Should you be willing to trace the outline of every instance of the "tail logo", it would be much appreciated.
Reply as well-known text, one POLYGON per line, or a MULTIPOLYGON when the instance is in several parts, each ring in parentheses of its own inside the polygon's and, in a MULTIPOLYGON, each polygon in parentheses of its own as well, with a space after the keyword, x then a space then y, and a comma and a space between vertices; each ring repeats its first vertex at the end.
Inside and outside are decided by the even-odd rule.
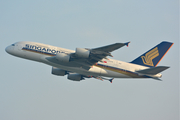
POLYGON ((145 54, 145 56, 141 56, 142 60, 145 65, 154 66, 153 61, 152 60, 158 56, 159 56, 159 52, 157 47, 153 49, 152 50, 145 54))

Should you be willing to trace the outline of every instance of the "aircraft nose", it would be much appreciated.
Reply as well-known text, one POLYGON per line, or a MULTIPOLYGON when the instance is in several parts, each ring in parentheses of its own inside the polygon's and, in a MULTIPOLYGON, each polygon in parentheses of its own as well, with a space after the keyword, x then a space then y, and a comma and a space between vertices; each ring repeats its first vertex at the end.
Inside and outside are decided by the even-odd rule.
POLYGON ((11 47, 12 46, 9 46, 5 48, 5 51, 10 54, 12 50, 11 47))

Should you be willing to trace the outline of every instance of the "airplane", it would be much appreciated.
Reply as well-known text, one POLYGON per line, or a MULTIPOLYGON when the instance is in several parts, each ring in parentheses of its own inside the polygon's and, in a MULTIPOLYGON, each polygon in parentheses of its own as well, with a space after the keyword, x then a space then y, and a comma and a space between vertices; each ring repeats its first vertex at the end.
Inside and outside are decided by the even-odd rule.
POLYGON ((130 62, 125 62, 113 59, 108 58, 108 56, 112 56, 111 52, 120 48, 124 46, 128 46, 130 42, 124 43, 117 43, 101 47, 91 49, 87 48, 76 48, 75 51, 63 48, 53 46, 35 42, 20 41, 22 42, 17 42, 5 48, 6 52, 14 56, 43 63, 52 66, 52 75, 62 76, 67 75, 67 79, 74 81, 80 81, 86 78, 94 78, 102 80, 108 80, 112 83, 113 78, 152 78, 156 80, 161 80, 162 74, 159 73, 169 68, 169 67, 165 66, 157 66, 164 56, 172 46, 175 43, 164 41, 154 47, 137 58, 130 62))

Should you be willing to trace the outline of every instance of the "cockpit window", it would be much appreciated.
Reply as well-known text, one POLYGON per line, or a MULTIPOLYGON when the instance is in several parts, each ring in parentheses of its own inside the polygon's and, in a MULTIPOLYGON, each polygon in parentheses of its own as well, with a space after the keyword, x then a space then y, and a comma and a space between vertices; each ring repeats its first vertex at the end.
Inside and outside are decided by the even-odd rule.
POLYGON ((12 44, 12 46, 15 46, 15 44, 12 44))

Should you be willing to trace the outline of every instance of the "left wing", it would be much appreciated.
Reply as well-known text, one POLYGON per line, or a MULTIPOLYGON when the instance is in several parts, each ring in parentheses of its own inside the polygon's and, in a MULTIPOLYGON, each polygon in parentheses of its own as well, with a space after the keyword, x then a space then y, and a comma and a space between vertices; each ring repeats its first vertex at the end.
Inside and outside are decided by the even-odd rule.
POLYGON ((110 52, 111 52, 120 48, 126 45, 127 47, 130 42, 126 42, 128 43, 117 43, 101 47, 92 49, 82 48, 76 48, 76 49, 75 53, 65 54, 67 53, 57 53, 55 56, 51 57, 47 57, 46 59, 51 62, 67 66, 72 67, 80 67, 87 70, 91 68, 91 66, 100 61, 104 58, 107 59, 106 57, 108 56, 112 56, 110 52))
POLYGON ((108 53, 120 48, 124 46, 124 45, 128 46, 130 42, 126 42, 128 43, 116 43, 114 44, 101 47, 92 49, 93 50, 97 51, 101 51, 108 52, 108 53))
POLYGON ((107 56, 111 56, 112 57, 111 53, 109 53, 120 48, 126 45, 127 47, 130 42, 126 42, 128 43, 117 43, 101 47, 92 49, 83 49, 84 48, 80 49, 83 51, 84 50, 84 52, 80 53, 82 54, 87 53, 87 57, 85 58, 84 58, 80 55, 79 56, 76 48, 76 52, 71 54, 71 56, 70 54, 72 60, 74 61, 78 61, 83 63, 84 62, 91 66, 98 62, 99 61, 100 61, 104 58, 106 59, 107 56))

